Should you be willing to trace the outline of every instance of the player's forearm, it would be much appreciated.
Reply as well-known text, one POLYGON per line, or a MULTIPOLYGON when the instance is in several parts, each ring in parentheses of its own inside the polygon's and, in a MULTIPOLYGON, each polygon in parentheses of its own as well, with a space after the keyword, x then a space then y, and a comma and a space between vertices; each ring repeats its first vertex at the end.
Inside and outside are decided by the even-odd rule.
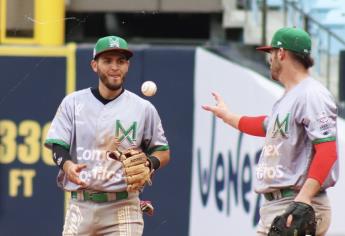
POLYGON ((326 142, 314 145, 316 151, 313 158, 311 165, 308 172, 308 177, 302 188, 294 201, 300 201, 305 203, 310 204, 313 197, 319 192, 322 185, 326 179, 330 172, 337 158, 337 154, 336 149, 337 151, 336 141, 332 141, 330 142, 326 142))
POLYGON ((337 145, 336 141, 330 141, 328 142, 320 143, 314 145, 315 153, 309 169, 308 172, 308 178, 311 178, 317 180, 321 186, 325 181, 326 179, 329 175, 332 168, 337 159, 337 145))
POLYGON ((156 157, 159 161, 159 168, 166 166, 168 164, 170 160, 170 151, 168 150, 164 150, 166 151, 156 151, 151 154, 151 156, 152 156, 156 157))
POLYGON ((310 178, 308 178, 302 187, 300 191, 297 196, 296 195, 295 201, 299 202, 303 202, 310 205, 313 197, 319 192, 321 187, 319 182, 317 180, 310 178))
POLYGON ((237 114, 228 112, 222 119, 224 122, 228 124, 234 128, 238 129, 239 123, 240 120, 242 116, 237 114))

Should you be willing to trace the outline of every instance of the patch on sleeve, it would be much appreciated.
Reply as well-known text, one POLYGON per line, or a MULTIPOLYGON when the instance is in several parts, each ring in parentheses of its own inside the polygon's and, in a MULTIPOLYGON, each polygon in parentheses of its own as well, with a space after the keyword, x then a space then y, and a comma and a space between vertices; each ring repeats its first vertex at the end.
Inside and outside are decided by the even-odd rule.
POLYGON ((326 135, 330 134, 332 128, 334 128, 335 124, 330 116, 324 112, 320 114, 319 114, 316 120, 317 124, 316 125, 322 134, 323 135, 328 136, 326 135))

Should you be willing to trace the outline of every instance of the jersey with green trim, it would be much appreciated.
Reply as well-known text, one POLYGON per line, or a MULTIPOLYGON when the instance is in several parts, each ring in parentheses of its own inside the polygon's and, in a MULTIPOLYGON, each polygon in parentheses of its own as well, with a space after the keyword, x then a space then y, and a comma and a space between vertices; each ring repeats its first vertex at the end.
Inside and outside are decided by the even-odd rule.
MULTIPOLYGON (((270 116, 266 118, 265 122, 266 134, 265 143, 258 164, 256 171, 256 192, 261 193, 269 192, 283 188, 290 188, 299 189, 305 182, 311 162, 315 152, 313 144, 336 140, 336 130, 337 108, 334 99, 328 90, 317 81, 310 77, 303 80, 297 85, 289 91, 284 94, 274 105, 270 116)), ((324 189, 334 185, 338 177, 338 162, 337 160, 321 188, 324 189)))
MULTIPOLYGON (((125 150, 129 148, 134 148, 139 149, 149 154, 156 150, 169 150, 168 143, 157 111, 153 105, 148 101, 127 90, 114 100, 104 105, 92 94, 91 89, 85 89, 73 93, 65 97, 60 105, 49 129, 45 143, 47 147, 51 148, 53 144, 58 144, 63 146, 69 150, 73 162, 78 163, 85 163, 88 167, 82 170, 79 176, 87 185, 87 189, 95 191, 114 192, 125 191, 127 187, 124 178, 122 164, 106 156, 109 148, 109 144, 116 136, 120 142, 119 150, 125 150)), ((60 171, 57 179, 58 185, 68 191, 72 191, 80 189, 81 187, 69 181, 63 171, 60 171)))

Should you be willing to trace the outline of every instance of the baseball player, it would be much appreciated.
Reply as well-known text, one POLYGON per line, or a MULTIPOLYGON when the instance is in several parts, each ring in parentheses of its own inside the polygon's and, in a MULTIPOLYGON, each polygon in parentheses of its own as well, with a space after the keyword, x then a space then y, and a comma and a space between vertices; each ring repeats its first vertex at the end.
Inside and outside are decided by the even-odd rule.
POLYGON ((60 105, 50 128, 45 142, 46 146, 52 149, 54 161, 60 169, 57 179, 58 186, 71 193, 71 200, 67 212, 63 231, 63 235, 89 235, 140 236, 143 231, 143 219, 139 199, 139 193, 145 184, 151 182, 150 177, 153 172, 167 164, 170 158, 168 143, 157 111, 152 104, 127 90, 123 86, 129 68, 130 60, 133 54, 128 48, 127 42, 122 38, 115 36, 108 36, 99 39, 94 48, 93 58, 91 62, 92 69, 99 77, 98 87, 84 89, 73 93, 65 97, 60 105))
POLYGON ((271 45, 257 48, 259 50, 270 53, 271 75, 272 79, 281 83, 285 89, 283 96, 275 103, 269 116, 248 117, 235 114, 230 111, 219 94, 212 93, 217 103, 215 106, 203 105, 204 109, 212 112, 226 123, 242 132, 252 135, 265 137, 265 142, 256 171, 256 192, 262 194, 266 200, 260 210, 260 219, 257 230, 257 235, 325 235, 330 224, 331 210, 326 191, 330 187, 335 184, 338 176, 337 145, 336 140, 337 132, 336 128, 337 108, 331 93, 323 86, 309 75, 308 69, 314 64, 310 56, 311 48, 311 40, 309 35, 301 29, 295 28, 282 28, 277 31, 272 38, 271 45))

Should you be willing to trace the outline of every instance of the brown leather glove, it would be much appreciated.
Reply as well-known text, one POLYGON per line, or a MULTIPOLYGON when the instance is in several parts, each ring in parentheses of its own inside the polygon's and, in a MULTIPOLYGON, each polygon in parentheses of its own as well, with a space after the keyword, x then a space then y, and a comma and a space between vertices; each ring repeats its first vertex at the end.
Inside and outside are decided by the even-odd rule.
POLYGON ((150 179, 151 175, 150 163, 145 153, 140 151, 131 149, 125 152, 122 152, 117 149, 108 155, 112 158, 119 161, 123 164, 124 171, 127 184, 127 191, 136 191, 143 187, 147 183, 152 184, 150 179))

